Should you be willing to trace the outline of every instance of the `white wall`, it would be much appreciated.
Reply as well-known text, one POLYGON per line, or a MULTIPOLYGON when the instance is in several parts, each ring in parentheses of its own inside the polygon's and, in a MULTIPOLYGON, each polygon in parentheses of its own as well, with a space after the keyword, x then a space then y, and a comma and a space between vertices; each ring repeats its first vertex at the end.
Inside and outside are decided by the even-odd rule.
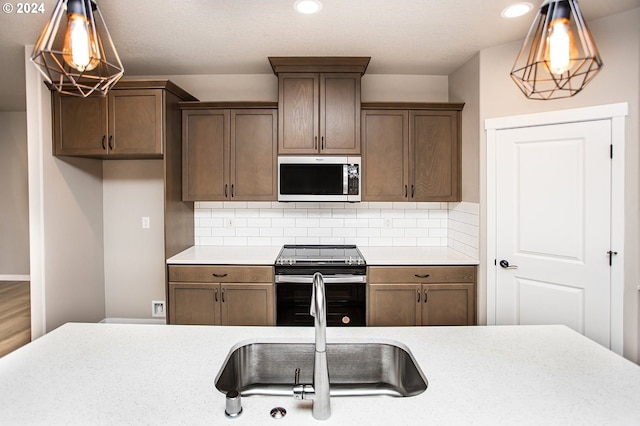
POLYGON ((29 245, 28 212, 27 140, 26 117, 26 112, 0 112, 0 182, 4 182, 0 187, 0 240, 0 279, 9 280, 28 279, 29 273, 29 245))
MULTIPOLYGON (((486 221, 486 159, 484 154, 486 147, 486 135, 483 128, 485 119, 540 112, 624 102, 629 103, 629 115, 626 123, 627 127, 625 196, 626 234, 625 246, 613 249, 619 251, 624 250, 626 262, 625 267, 624 346, 624 356, 632 360, 638 360, 638 286, 640 279, 640 230, 640 151, 638 146, 640 123, 639 117, 640 79, 640 8, 631 11, 593 21, 588 23, 602 56, 604 67, 591 83, 580 93, 571 98, 548 101, 527 100, 509 77, 510 70, 521 46, 521 41, 485 49, 480 52, 480 94, 479 125, 481 129, 480 145, 481 149, 480 166, 481 240, 481 247, 485 245, 486 221)), ((486 292, 485 276, 480 274, 479 292, 486 292)), ((485 306, 479 305, 480 314, 486 318, 485 306)), ((481 250, 481 264, 486 263, 486 254, 481 250)))
POLYGON ((63 159, 52 156, 51 96, 36 69, 28 62, 33 46, 25 46, 27 120, 27 137, 29 172, 29 227, 31 272, 32 336, 37 337, 67 322, 96 322, 104 318, 105 301, 104 296, 104 260, 102 226, 102 166, 100 161, 80 158, 63 159))
POLYGON ((151 302, 155 300, 165 300, 164 213, 163 161, 159 159, 146 160, 105 160, 102 165, 103 175, 104 252, 105 310, 106 318, 135 318, 142 319, 151 317, 151 302), (142 229, 142 217, 150 217, 150 228, 142 229))

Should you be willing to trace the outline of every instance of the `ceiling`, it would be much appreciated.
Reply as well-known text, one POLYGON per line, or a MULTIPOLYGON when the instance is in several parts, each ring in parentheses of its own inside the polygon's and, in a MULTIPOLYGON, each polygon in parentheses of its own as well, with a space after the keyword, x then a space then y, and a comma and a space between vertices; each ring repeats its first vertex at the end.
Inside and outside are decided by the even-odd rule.
MULTIPOLYGON (((317 15, 303 15, 294 11, 292 0, 97 0, 125 69, 125 75, 236 74, 272 73, 267 56, 371 56, 368 74, 398 74, 449 75, 481 49, 524 38, 535 15, 536 9, 523 17, 506 20, 499 14, 505 6, 520 0, 321 0, 324 8, 317 15)), ((57 0, 43 0, 45 14, 0 13, 0 53, 4 74, 0 82, 0 110, 17 111, 25 109, 24 80, 24 45, 34 45, 57 0)), ((640 7, 640 0, 581 0, 580 5, 587 21, 640 7)), ((538 7, 542 0, 528 0, 538 7)))

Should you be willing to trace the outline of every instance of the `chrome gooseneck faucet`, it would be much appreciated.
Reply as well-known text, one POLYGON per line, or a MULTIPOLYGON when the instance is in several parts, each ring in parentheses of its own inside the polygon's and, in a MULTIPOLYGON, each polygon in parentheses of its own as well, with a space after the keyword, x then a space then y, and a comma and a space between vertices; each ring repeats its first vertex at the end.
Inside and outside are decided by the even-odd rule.
POLYGON ((296 372, 296 385, 294 388, 294 397, 297 399, 309 399, 313 400, 312 414, 315 419, 322 420, 328 419, 331 415, 329 375, 326 351, 326 302, 324 281, 321 273, 315 272, 313 279, 312 299, 311 303, 310 314, 314 317, 315 339, 314 378, 312 387, 297 384, 297 377, 299 371, 296 372))

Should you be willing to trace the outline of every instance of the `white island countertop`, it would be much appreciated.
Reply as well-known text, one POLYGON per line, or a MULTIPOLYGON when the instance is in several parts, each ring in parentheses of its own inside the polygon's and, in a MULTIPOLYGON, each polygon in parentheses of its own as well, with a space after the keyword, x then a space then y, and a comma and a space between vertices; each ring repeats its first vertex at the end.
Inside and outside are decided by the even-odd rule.
POLYGON ((230 349, 240 341, 247 339, 312 341, 314 330, 309 327, 288 328, 97 324, 67 324, 26 346, 0 359, 0 425, 221 425, 429 425, 637 425, 640 418, 640 367, 563 326, 360 328, 328 328, 327 341, 390 339, 402 342, 410 349, 429 382, 428 390, 414 397, 332 397, 330 419, 320 422, 312 418, 309 402, 278 396, 251 396, 242 398, 243 414, 233 421, 224 416, 225 396, 214 388, 214 380, 230 349), (268 413, 276 406, 284 407, 288 414, 281 420, 273 420, 268 413))
MULTIPOLYGON (((231 265, 273 265, 283 246, 193 246, 167 260, 167 264, 208 264, 231 265)), ((445 247, 358 247, 369 266, 384 265, 477 265, 478 261, 455 250, 445 247)))

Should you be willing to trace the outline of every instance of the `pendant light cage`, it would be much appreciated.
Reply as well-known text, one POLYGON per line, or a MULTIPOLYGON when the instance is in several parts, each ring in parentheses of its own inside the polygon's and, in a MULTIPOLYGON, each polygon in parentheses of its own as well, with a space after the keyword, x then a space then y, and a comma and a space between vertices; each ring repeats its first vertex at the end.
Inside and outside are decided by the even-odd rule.
POLYGON ((592 36, 588 29, 578 5, 577 0, 546 0, 542 5, 532 25, 511 71, 511 77, 527 98, 545 100, 570 97, 575 95, 583 89, 594 77, 599 71, 603 64, 592 36), (561 68, 556 65, 550 57, 550 50, 554 34, 554 27, 559 21, 563 22, 564 41, 566 49, 565 67, 561 68))
POLYGON ((94 0, 58 0, 51 17, 47 23, 32 53, 31 60, 53 88, 62 93, 78 96, 86 97, 94 93, 105 95, 108 91, 124 74, 124 69, 113 43, 101 13, 94 0), (64 47, 69 30, 67 21, 71 19, 72 12, 80 18, 86 35, 85 39, 93 47, 88 49, 87 64, 79 66, 77 64, 69 65, 70 54, 69 49, 64 47))

